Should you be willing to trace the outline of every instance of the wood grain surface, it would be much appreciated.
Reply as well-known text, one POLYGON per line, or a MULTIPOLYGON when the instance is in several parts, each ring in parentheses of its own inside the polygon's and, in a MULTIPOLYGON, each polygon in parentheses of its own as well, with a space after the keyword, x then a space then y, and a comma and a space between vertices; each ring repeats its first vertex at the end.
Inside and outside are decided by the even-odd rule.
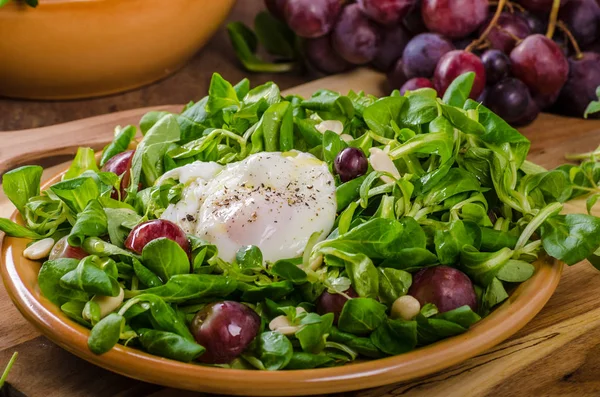
MULTIPOLYGON (((565 270, 557 291, 539 315, 513 337, 487 352, 456 366, 428 377, 405 383, 338 395, 355 397, 400 396, 595 396, 600 394, 600 273, 587 263, 582 263, 565 270)), ((122 377, 96 367, 64 351, 43 337, 21 317, 3 290, 0 286, 0 367, 15 350, 21 353, 8 379, 16 388, 29 396, 198 396, 199 394, 157 386, 122 377)), ((543 114, 531 125, 521 130, 533 142, 529 159, 547 167, 553 167, 563 162, 563 154, 593 150, 600 142, 600 121, 586 121, 543 114)), ((115 124, 136 123, 145 110, 114 114, 23 133, 2 133, 4 137, 20 136, 29 143, 26 147, 18 147, 19 138, 11 142, 11 151, 2 151, 4 144, 0 148, 0 165, 11 166, 22 160, 37 160, 45 151, 35 146, 35 142, 51 142, 47 136, 59 138, 64 134, 83 141, 89 139, 97 148, 110 139, 115 124), (31 144, 36 149, 27 151, 31 144), (25 153, 36 153, 32 157, 25 153)), ((361 89, 375 94, 379 93, 382 76, 372 72, 362 71, 351 75, 332 77, 290 90, 295 93, 308 94, 318 88, 329 88, 338 90, 361 89)), ((73 140, 65 145, 55 143, 53 153, 73 153, 73 140)), ((0 216, 8 216, 13 208, 0 197, 0 216)), ((568 211, 581 211, 583 207, 581 202, 570 205, 568 211)), ((65 165, 47 169, 44 178, 55 173, 65 165)))

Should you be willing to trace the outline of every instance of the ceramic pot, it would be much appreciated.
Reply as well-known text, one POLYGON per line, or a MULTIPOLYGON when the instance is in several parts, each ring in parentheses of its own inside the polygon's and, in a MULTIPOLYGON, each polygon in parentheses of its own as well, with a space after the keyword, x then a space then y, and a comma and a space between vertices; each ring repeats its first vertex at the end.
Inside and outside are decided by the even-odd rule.
POLYGON ((13 1, 0 9, 0 95, 18 98, 45 99, 70 99, 106 95, 136 88, 168 76, 186 63, 211 37, 226 18, 236 0, 40 0, 40 4, 35 9, 13 1))

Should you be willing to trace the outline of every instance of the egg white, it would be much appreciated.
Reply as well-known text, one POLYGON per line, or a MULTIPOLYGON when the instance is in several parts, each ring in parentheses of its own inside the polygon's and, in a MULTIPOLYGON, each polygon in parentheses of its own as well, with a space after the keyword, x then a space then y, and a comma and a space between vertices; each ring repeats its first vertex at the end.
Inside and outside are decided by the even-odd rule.
POLYGON ((219 251, 219 257, 227 261, 233 261, 239 248, 246 245, 254 245, 260 248, 264 259, 269 262, 301 256, 312 233, 319 232, 322 240, 328 235, 334 224, 336 213, 335 183, 326 163, 307 153, 293 151, 284 153, 276 152, 265 152, 254 154, 239 162, 223 166, 213 162, 195 162, 166 173, 157 183, 167 178, 178 179, 185 184, 180 202, 170 205, 161 216, 181 226, 187 232, 216 245, 219 251))

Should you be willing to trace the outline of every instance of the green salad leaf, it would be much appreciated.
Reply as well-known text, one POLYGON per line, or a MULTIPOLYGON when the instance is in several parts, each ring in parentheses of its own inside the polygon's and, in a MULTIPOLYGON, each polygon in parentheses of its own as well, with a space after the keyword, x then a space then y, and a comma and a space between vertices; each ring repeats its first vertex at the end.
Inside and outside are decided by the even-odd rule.
POLYGON ((186 274, 190 272, 190 266, 188 257, 185 251, 175 242, 167 238, 160 238, 152 241, 145 246, 142 252, 142 259, 148 268, 165 282, 171 279, 172 276, 177 275, 186 274))
POLYGON ((150 329, 139 329, 139 340, 145 350, 156 355, 184 362, 190 362, 202 355, 206 349, 200 345, 174 333, 150 329))
POLYGON ((100 160, 100 166, 104 166, 110 159, 116 155, 126 151, 128 147, 135 137, 137 131, 136 130, 135 126, 129 125, 123 128, 119 126, 115 128, 115 137, 112 142, 105 147, 102 152, 102 156, 100 160))
POLYGON ((40 191, 40 183, 43 170, 41 166, 25 166, 6 172, 2 177, 2 184, 4 192, 21 214, 24 214, 26 204, 31 198, 39 195, 40 191))

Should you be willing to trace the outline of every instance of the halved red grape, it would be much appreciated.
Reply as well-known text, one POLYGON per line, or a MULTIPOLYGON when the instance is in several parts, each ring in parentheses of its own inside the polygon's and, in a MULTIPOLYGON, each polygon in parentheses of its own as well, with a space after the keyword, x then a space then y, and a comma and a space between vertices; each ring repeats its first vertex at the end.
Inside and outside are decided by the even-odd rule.
POLYGON ((568 64, 567 60, 556 43, 541 34, 536 34, 528 37, 513 49, 510 55, 511 65, 511 71, 513 75, 525 83, 528 87, 532 95, 538 102, 542 109, 556 99, 568 76, 568 64))
MULTIPOLYGON (((316 307, 317 313, 321 314, 334 313, 334 323, 337 323, 338 320, 343 307, 348 300, 346 297, 340 294, 330 293, 326 289, 319 297, 316 302, 316 307)), ((343 292, 351 298, 356 298, 359 296, 354 289, 351 287, 343 292)))
MULTIPOLYGON (((596 99, 596 87, 600 87, 600 54, 588 52, 584 52, 579 60, 574 57, 569 58, 569 71, 568 78, 560 93, 559 97, 554 108, 561 113, 571 116, 582 117, 588 104, 592 101, 596 99)), ((595 114, 594 117, 599 117, 600 114, 595 114)))
POLYGON ((307 38, 314 38, 322 36, 330 32, 334 25, 341 9, 341 4, 339 0, 287 0, 284 14, 285 20, 290 28, 299 36, 307 38))
POLYGON ((403 61, 404 73, 407 78, 420 77, 431 77, 435 70, 436 66, 443 55, 455 49, 454 46, 449 40, 438 34, 432 33, 423 33, 412 38, 405 47, 402 57, 403 61))
MULTIPOLYGON (((101 170, 105 172, 112 172, 119 176, 122 176, 120 186, 121 199, 125 197, 126 191, 130 184, 130 170, 133 157, 135 150, 129 150, 116 155, 106 162, 101 170)), ((119 195, 115 189, 110 195, 114 199, 118 199, 119 195)))
POLYGON ((368 161, 364 153, 360 149, 352 147, 348 147, 339 152, 334 161, 334 172, 339 175, 342 182, 346 182, 365 174, 368 169, 368 161))
POLYGON ((595 0, 570 0, 568 4, 561 8, 559 14, 559 19, 566 23, 570 31, 573 35, 580 46, 585 46, 590 44, 600 38, 600 7, 595 0))
POLYGON ((179 244, 184 251, 190 255, 191 251, 190 244, 184 231, 179 226, 172 222, 164 219, 157 219, 144 222, 133 228, 127 238, 124 244, 126 248, 136 253, 141 254, 145 246, 151 241, 160 238, 167 238, 179 244))
POLYGON ((357 2, 365 15, 377 22, 383 25, 390 25, 399 22, 411 9, 417 0, 358 0, 357 2))
POLYGON ((328 74, 333 74, 342 72, 350 69, 353 66, 336 53, 331 44, 331 38, 329 34, 315 39, 306 39, 305 44, 305 51, 306 57, 312 66, 321 72, 328 74))
POLYGON ((198 360, 210 364, 227 364, 240 355, 257 336, 261 322, 260 318, 256 312, 245 305, 234 301, 224 301, 210 304, 206 306, 193 317, 190 329, 196 341, 207 350, 198 360))
POLYGON ((473 99, 477 99, 485 87, 486 77, 484 66, 480 58, 469 52, 462 50, 456 50, 447 53, 441 58, 435 70, 434 77, 434 85, 439 95, 443 96, 449 85, 460 75, 469 72, 475 72, 475 78, 470 96, 473 99))
MULTIPOLYGON (((508 54, 514 47, 516 43, 515 37, 520 39, 524 39, 531 34, 529 27, 524 19, 517 15, 506 12, 503 12, 494 26, 490 31, 487 37, 490 43, 491 48, 498 49, 508 54)), ((491 20, 489 19, 481 28, 485 29, 491 20)))
POLYGON ((102 168, 102 171, 107 172, 112 172, 119 176, 124 174, 130 171, 131 163, 135 150, 128 150, 130 151, 125 151, 118 154, 109 159, 102 168))
POLYGON ((430 88, 434 89, 434 86, 430 79, 419 77, 413 78, 407 81, 400 89, 400 94, 404 95, 406 91, 412 91, 423 88, 430 88))
POLYGON ((382 31, 382 39, 380 47, 372 63, 377 69, 383 72, 387 72, 402 55, 403 51, 410 39, 410 35, 402 25, 396 25, 398 26, 388 27, 382 31))
POLYGON ((53 260, 63 258, 82 259, 90 255, 80 247, 74 247, 68 244, 68 235, 58 240, 53 247, 49 255, 49 260, 53 260))
POLYGON ((466 36, 478 29, 486 19, 488 15, 488 0, 423 0, 421 8, 424 23, 430 31, 439 33, 452 39, 458 39, 466 36))
POLYGON ((493 86, 488 92, 485 103, 487 107, 502 118, 509 123, 513 123, 521 119, 524 112, 527 108, 531 99, 527 86, 522 82, 515 78, 505 78, 493 86))
POLYGON ((379 27, 366 17, 360 10, 358 4, 352 4, 347 6, 343 9, 332 34, 332 43, 337 52, 346 60, 354 64, 364 64, 372 61, 378 52, 381 42, 381 33, 379 27))
POLYGON ((388 85, 392 90, 396 89, 400 89, 404 83, 408 80, 404 72, 404 66, 402 58, 397 60, 392 68, 388 71, 387 76, 388 85))
POLYGON ((408 293, 419 301, 422 306, 428 303, 435 304, 440 313, 446 312, 467 305, 473 310, 477 311, 477 298, 471 281, 467 275, 457 269, 445 266, 437 266, 429 268, 422 269, 413 276, 413 281, 408 293))
POLYGON ((494 84, 508 76, 510 69, 510 60, 504 52, 495 49, 485 51, 481 56, 481 59, 484 65, 486 74, 487 84, 494 84))

